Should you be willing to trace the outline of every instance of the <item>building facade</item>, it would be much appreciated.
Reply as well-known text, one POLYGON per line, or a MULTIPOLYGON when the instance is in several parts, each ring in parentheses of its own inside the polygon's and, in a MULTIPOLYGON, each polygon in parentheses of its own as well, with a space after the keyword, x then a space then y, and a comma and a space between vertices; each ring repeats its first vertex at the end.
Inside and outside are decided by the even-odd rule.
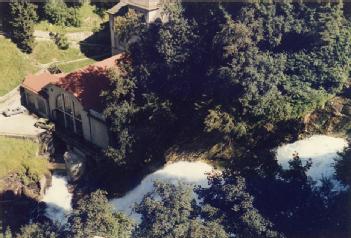
POLYGON ((103 113, 103 100, 100 95, 102 90, 107 90, 109 86, 109 80, 107 74, 107 68, 116 68, 115 62, 120 56, 120 54, 110 58, 69 74, 51 74, 46 72, 38 75, 31 75, 27 76, 21 86, 21 97, 22 103, 30 111, 35 113, 41 117, 47 118, 54 122, 57 129, 69 135, 79 138, 100 148, 106 148, 110 144, 109 133, 103 113))

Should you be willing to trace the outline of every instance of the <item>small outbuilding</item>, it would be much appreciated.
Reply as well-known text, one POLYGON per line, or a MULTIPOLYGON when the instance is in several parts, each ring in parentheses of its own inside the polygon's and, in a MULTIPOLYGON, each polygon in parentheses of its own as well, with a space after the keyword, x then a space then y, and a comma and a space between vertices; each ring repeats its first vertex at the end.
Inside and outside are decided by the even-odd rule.
POLYGON ((115 21, 118 16, 122 16, 126 14, 130 9, 135 11, 137 13, 142 15, 144 20, 146 24, 150 24, 158 20, 163 21, 161 22, 167 21, 167 17, 162 13, 163 9, 162 2, 161 0, 120 0, 117 4, 107 11, 109 18, 109 22, 111 38, 111 48, 112 54, 116 54, 122 52, 123 52, 127 49, 129 44, 133 42, 138 38, 132 34, 129 39, 125 40, 120 39, 119 32, 115 28, 115 21))

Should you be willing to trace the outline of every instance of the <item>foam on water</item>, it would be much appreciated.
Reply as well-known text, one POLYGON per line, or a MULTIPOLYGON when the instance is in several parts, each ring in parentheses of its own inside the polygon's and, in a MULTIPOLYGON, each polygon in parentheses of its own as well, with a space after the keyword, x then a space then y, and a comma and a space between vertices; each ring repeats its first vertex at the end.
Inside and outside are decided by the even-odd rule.
POLYGON ((72 195, 69 191, 68 188, 67 178, 56 174, 52 175, 52 184, 47 190, 42 201, 46 203, 47 206, 45 211, 45 215, 53 221, 59 225, 64 225, 67 221, 67 215, 71 212, 72 208, 71 203, 72 199, 72 195))
POLYGON ((166 166, 163 168, 147 176, 143 179, 139 185, 122 197, 111 200, 111 204, 118 210, 133 218, 137 222, 141 221, 140 215, 133 212, 133 208, 135 205, 140 203, 145 195, 153 190, 153 185, 155 181, 161 181, 172 184, 176 184, 180 182, 185 183, 191 185, 199 185, 203 187, 208 187, 207 174, 213 170, 213 167, 203 162, 189 162, 181 161, 166 166))
POLYGON ((310 159, 312 160, 312 166, 307 173, 313 180, 317 182, 317 186, 321 186, 321 178, 330 178, 334 185, 334 189, 337 190, 343 189, 341 185, 333 178, 335 173, 334 165, 335 163, 335 159, 339 157, 338 152, 342 152, 348 145, 347 140, 343 138, 339 138, 323 135, 314 135, 314 136, 288 144, 283 145, 277 148, 276 155, 279 164, 285 169, 289 168, 288 161, 293 159, 293 154, 298 154, 302 161, 310 159))

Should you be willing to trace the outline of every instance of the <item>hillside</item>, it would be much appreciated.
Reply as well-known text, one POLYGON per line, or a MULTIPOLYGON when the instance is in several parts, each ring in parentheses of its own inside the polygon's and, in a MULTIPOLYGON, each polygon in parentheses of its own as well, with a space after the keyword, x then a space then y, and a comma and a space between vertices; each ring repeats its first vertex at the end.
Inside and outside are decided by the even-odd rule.
POLYGON ((14 88, 19 85, 19 84, 28 73, 32 73, 36 71, 36 67, 30 57, 19 50, 14 43, 13 44, 10 40, 0 36, 0 73, 1 71, 0 80, 0 96, 2 96, 14 88))

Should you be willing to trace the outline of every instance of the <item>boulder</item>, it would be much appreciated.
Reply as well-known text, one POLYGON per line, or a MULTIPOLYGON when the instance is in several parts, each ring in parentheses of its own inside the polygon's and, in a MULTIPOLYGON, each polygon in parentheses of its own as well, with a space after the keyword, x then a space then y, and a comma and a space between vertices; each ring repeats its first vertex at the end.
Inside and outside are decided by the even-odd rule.
POLYGON ((85 163, 86 161, 85 154, 79 150, 75 148, 69 148, 64 154, 64 158, 68 177, 71 182, 74 182, 80 179, 80 178, 84 172, 85 168, 85 163))

